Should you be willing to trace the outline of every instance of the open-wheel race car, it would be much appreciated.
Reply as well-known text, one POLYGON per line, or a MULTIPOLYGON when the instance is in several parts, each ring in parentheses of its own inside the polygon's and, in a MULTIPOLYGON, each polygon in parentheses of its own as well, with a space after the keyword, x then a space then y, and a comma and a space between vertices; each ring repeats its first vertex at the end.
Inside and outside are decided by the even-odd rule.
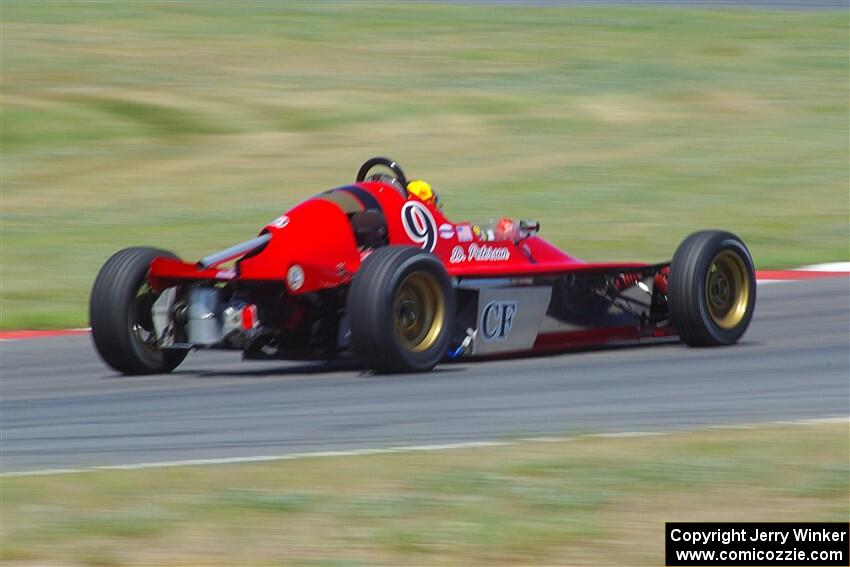
POLYGON ((729 345, 738 341, 752 319, 756 294, 753 260, 741 239, 726 231, 701 231, 686 237, 668 263, 590 263, 571 256, 539 237, 539 223, 506 219, 480 224, 447 221, 430 187, 422 181, 408 181, 400 167, 388 158, 372 158, 362 165, 353 184, 333 189, 304 201, 266 225, 256 237, 190 264, 163 250, 137 247, 118 251, 102 266, 91 292, 90 318, 94 343, 105 363, 125 374, 172 372, 192 349, 237 349, 248 359, 325 360, 353 355, 378 372, 427 372, 443 360, 487 357, 679 338, 691 346, 729 345))

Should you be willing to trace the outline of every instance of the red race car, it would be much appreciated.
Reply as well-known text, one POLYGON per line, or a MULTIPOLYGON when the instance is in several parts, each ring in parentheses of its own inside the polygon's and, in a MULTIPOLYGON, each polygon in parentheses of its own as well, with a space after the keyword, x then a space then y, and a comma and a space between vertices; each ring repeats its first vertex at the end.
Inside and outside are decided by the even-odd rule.
POLYGON ((128 248, 114 254, 100 270, 91 292, 90 319, 95 346, 107 365, 125 374, 166 373, 177 367, 191 349, 238 349, 246 359, 329 359, 353 355, 378 372, 426 372, 443 360, 561 350, 624 342, 638 343, 675 337, 694 347, 737 343, 752 318, 756 294, 753 261, 744 243, 730 232, 700 231, 683 240, 669 263, 589 263, 569 255, 538 236, 538 222, 504 219, 483 224, 450 222, 443 215, 435 194, 424 181, 409 181, 394 160, 373 157, 362 165, 353 184, 330 190, 305 201, 266 225, 257 237, 189 264, 169 252, 150 248, 128 248))

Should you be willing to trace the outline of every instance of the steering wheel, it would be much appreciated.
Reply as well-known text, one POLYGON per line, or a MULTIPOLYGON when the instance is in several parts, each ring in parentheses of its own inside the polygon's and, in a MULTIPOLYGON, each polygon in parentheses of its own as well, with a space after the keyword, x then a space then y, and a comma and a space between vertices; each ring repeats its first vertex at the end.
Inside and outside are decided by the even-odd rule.
MULTIPOLYGON (((372 157, 362 164, 357 173, 356 182, 365 182, 370 171, 376 167, 381 166, 390 170, 394 174, 390 179, 393 184, 397 185, 405 200, 408 196, 407 186, 408 182, 404 173, 400 167, 395 161, 385 157, 372 157)), ((380 181, 391 176, 383 174, 376 174, 368 178, 370 180, 378 180, 380 181)))

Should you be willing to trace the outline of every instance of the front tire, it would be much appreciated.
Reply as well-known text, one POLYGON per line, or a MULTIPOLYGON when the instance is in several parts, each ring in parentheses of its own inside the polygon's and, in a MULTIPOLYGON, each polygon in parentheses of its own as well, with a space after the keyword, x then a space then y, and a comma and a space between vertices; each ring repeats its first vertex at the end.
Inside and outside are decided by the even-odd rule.
POLYGON ((93 340, 97 351, 106 364, 124 374, 151 374, 172 372, 183 360, 188 352, 180 350, 163 350, 158 347, 152 322, 151 309, 158 294, 147 286, 146 278, 151 261, 157 257, 177 258, 173 253, 152 248, 135 247, 121 250, 108 259, 99 272, 92 289, 90 301, 90 320, 93 340))
POLYGON ((355 276, 348 291, 347 306, 353 347, 371 369, 381 373, 392 372, 396 373, 429 371, 442 359, 447 352, 455 309, 454 290, 442 262, 433 255, 413 247, 401 246, 386 246, 373 251, 365 260, 355 276))
POLYGON ((680 244, 673 257, 670 271, 669 302, 671 319, 682 340, 690 346, 716 346, 734 344, 739 340, 746 330, 753 316, 756 297, 755 271, 750 253, 740 238, 730 232, 716 231, 702 231, 690 235, 680 244))

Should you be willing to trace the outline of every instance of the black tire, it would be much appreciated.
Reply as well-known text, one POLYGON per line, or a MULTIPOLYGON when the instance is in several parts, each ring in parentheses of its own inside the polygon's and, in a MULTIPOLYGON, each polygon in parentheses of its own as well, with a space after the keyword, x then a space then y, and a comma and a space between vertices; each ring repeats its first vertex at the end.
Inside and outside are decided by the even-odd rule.
POLYGON ((668 297, 671 320, 683 341, 690 346, 716 346, 734 344, 739 340, 746 330, 752 318, 756 299, 755 271, 751 255, 741 239, 732 233, 720 231, 701 231, 688 236, 677 249, 672 259, 668 297))
MULTIPOLYGON (((144 286, 151 261, 160 256, 176 258, 173 253, 151 248, 135 247, 122 250, 110 257, 100 270, 93 286, 90 299, 90 320, 93 340, 97 351, 106 364, 124 374, 149 374, 170 372, 182 362, 188 352, 183 350, 163 350, 147 345, 137 333, 137 324, 151 326, 149 316, 145 322, 138 321, 137 297, 144 286)), ((149 308, 152 303, 149 298, 144 298, 149 308)))
POLYGON ((405 246, 386 246, 376 250, 368 256, 356 274, 348 291, 347 308, 353 348, 370 368, 381 373, 423 372, 431 370, 446 354, 455 313, 455 297, 451 282, 442 262, 433 255, 416 248, 405 246))

